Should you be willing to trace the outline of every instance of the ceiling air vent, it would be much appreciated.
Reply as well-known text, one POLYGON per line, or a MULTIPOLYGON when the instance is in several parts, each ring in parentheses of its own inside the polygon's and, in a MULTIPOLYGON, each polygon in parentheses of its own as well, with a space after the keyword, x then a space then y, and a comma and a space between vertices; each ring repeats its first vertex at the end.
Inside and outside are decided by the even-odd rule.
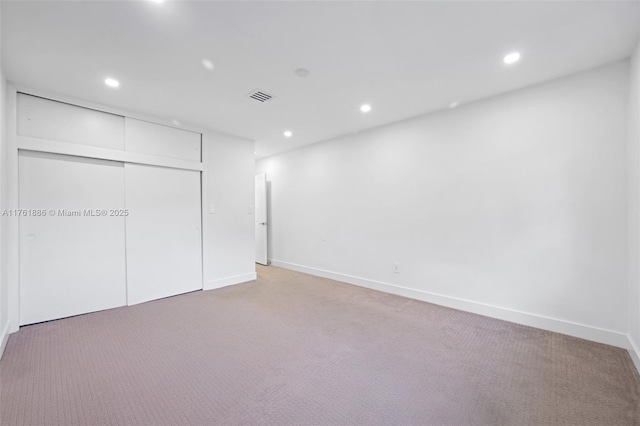
POLYGON ((263 103, 268 101, 272 99, 274 97, 273 96, 264 92, 257 90, 253 90, 249 95, 249 97, 255 100, 263 103))

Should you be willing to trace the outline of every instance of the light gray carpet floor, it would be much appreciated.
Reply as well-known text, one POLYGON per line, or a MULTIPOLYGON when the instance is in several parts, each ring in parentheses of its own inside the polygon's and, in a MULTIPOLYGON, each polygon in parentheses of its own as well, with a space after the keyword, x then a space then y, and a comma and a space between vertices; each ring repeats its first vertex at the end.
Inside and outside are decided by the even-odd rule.
POLYGON ((460 425, 640 425, 640 378, 625 350, 271 267, 259 269, 259 280, 218 290, 201 292, 25 327, 11 337, 0 365, 0 422, 3 426, 58 424, 68 425, 217 424, 337 425, 342 424, 379 425, 439 424, 460 425))

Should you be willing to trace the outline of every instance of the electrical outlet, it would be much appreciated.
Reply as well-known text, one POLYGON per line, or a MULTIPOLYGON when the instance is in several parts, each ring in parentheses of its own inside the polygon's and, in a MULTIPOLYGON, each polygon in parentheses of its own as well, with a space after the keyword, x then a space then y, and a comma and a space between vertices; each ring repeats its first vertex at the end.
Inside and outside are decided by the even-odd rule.
POLYGON ((393 267, 393 272, 395 273, 399 273, 400 271, 399 263, 398 262, 394 262, 393 267))

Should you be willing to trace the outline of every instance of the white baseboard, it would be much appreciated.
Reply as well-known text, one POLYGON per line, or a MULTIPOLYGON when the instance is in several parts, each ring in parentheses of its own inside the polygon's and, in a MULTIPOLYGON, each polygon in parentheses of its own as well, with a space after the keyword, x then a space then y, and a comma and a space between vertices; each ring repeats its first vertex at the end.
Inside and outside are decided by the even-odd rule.
POLYGON ((476 302, 399 286, 387 283, 301 265, 278 260, 271 260, 272 266, 279 267, 347 283, 375 290, 410 298, 460 310, 507 321, 563 334, 622 348, 628 349, 630 340, 627 335, 622 333, 558 319, 509 309, 476 302))
POLYGON ((0 359, 1 359, 4 353, 4 351, 8 342, 9 336, 10 335, 9 330, 9 324, 7 321, 7 323, 3 329, 0 333, 0 359))
POLYGON ((640 347, 634 343, 634 342, 631 337, 629 337, 628 342, 628 351, 632 360, 634 363, 639 373, 640 373, 640 347))
POLYGON ((232 276, 214 280, 207 281, 205 286, 204 286, 203 290, 208 290, 220 288, 232 285, 246 282, 256 280, 257 274, 255 272, 251 273, 232 276))

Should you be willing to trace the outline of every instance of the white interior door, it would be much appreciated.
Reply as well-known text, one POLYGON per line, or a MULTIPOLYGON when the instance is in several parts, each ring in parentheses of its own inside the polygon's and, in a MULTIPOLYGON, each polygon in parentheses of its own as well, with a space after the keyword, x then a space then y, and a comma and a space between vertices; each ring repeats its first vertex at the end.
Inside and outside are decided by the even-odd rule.
POLYGON ((202 289, 201 209, 200 172, 126 163, 125 167, 126 207, 129 212, 126 221, 127 292, 129 305, 202 289))
POLYGON ((125 241, 125 220, 123 216, 111 216, 109 210, 124 209, 124 169, 122 163, 50 154, 21 151, 19 155, 19 187, 20 209, 44 209, 47 215, 21 215, 19 220, 20 234, 20 325, 28 324, 126 305, 125 241), (94 209, 107 210, 107 216, 90 215, 94 209))
POLYGON ((267 189, 266 174, 259 174, 255 176, 255 240, 256 262, 263 265, 267 265, 268 261, 267 254, 267 248, 268 244, 267 237, 267 229, 268 225, 267 220, 267 189))

